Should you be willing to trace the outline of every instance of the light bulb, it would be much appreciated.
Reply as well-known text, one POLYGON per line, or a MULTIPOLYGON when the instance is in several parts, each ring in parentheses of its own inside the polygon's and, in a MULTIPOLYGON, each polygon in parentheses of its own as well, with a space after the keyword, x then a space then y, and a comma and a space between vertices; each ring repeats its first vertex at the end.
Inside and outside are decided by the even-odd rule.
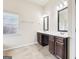
POLYGON ((68 2, 66 1, 64 1, 64 5, 67 6, 68 4, 68 2))
POLYGON ((64 8, 63 7, 62 3, 61 5, 60 3, 60 9, 64 8))

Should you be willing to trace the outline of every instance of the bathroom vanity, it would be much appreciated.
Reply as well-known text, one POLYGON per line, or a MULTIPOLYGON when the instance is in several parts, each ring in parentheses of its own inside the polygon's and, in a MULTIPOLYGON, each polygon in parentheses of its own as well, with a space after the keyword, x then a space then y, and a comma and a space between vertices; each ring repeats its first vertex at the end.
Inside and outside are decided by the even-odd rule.
POLYGON ((40 45, 44 46, 48 45, 49 47, 49 52, 53 55, 59 59, 67 59, 68 51, 68 37, 65 37, 53 35, 42 33, 38 32, 37 35, 37 40, 40 45))

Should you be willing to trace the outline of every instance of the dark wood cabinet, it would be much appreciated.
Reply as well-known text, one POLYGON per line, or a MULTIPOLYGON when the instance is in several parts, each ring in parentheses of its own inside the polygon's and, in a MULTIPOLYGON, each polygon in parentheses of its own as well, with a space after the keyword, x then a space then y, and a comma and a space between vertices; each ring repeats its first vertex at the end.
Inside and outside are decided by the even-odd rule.
POLYGON ((63 59, 64 55, 64 43, 58 42, 56 40, 55 45, 55 53, 56 57, 61 58, 63 59))
POLYGON ((48 45, 49 47, 49 52, 55 56, 59 59, 67 59, 67 58, 68 52, 67 54, 68 50, 68 39, 70 38, 66 37, 62 37, 51 35, 46 34, 42 33, 39 33, 38 31, 37 36, 37 40, 40 45, 44 46, 48 45))
POLYGON ((55 52, 55 47, 54 49, 55 45, 55 42, 54 37, 50 35, 49 38, 49 49, 50 53, 54 54, 55 52))
POLYGON ((68 38, 66 38, 55 36, 51 36, 53 37, 49 36, 49 49, 50 53, 51 53, 57 57, 59 59, 67 59, 67 42, 68 38))
POLYGON ((37 36, 37 40, 40 45, 44 46, 48 45, 49 39, 49 35, 48 34, 40 33, 38 31, 37 36))

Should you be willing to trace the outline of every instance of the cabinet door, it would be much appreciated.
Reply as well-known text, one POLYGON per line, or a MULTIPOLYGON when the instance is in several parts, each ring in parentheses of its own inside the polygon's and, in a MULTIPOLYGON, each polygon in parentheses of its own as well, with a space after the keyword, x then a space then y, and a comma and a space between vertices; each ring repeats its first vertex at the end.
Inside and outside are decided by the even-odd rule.
POLYGON ((41 33, 37 33, 37 40, 40 45, 41 43, 41 33))
POLYGON ((49 38, 49 49, 50 53, 54 54, 55 50, 55 43, 54 38, 55 37, 51 36, 49 38))
POLYGON ((55 53, 56 57, 60 59, 64 59, 64 43, 62 43, 58 41, 56 41, 55 44, 56 48, 55 46, 55 53))

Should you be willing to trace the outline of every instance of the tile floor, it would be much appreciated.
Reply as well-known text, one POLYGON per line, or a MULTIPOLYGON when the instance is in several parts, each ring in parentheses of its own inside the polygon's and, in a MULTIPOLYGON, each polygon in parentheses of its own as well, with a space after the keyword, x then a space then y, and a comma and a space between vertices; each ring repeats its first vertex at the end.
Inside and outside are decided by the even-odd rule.
POLYGON ((32 45, 27 47, 18 48, 13 50, 5 51, 4 50, 4 54, 3 52, 4 56, 12 56, 12 59, 57 59, 51 54, 50 53, 48 47, 49 46, 42 47, 42 46, 38 44, 34 44, 36 45, 32 45))

